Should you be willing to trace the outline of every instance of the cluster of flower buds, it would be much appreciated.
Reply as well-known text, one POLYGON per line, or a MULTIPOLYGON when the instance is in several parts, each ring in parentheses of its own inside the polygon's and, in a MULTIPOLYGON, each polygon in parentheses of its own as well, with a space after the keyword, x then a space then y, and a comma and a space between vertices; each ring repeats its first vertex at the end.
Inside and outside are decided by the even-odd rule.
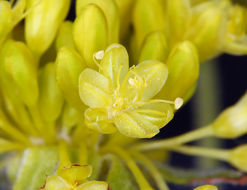
MULTIPOLYGON (((13 183, 13 190, 37 189, 44 183, 45 175, 50 175, 41 189, 50 190, 72 189, 77 190, 107 190, 110 186, 105 182, 97 181, 99 175, 92 175, 92 181, 87 179, 92 171, 111 168, 110 174, 115 177, 114 166, 106 168, 100 165, 109 153, 122 158, 125 164, 120 161, 116 162, 122 172, 128 174, 127 164, 141 190, 153 189, 131 156, 140 160, 147 165, 160 190, 169 190, 156 167, 147 157, 131 150, 124 151, 126 146, 137 141, 133 138, 152 138, 173 118, 175 112, 193 95, 199 74, 200 62, 224 52, 243 54, 247 53, 246 38, 246 10, 242 6, 233 4, 228 0, 206 0, 202 1, 190 0, 75 0, 75 21, 64 21, 71 6, 71 0, 20 0, 14 1, 0 0, 0 154, 12 151, 19 152, 9 164, 13 183), (61 139, 65 140, 69 154, 75 160, 76 155, 81 154, 84 162, 69 162, 67 157, 57 152, 61 139)), ((246 109, 247 100, 245 96, 241 101, 221 114, 210 127, 217 137, 235 138, 247 132, 246 109)), ((238 157, 242 150, 236 149, 231 155, 233 166, 243 162, 238 157)), ((112 190, 120 189, 120 185, 111 181, 112 190)), ((197 189, 214 190, 213 186, 205 186, 197 189)), ((110 177, 105 174, 103 179, 110 181, 110 177)))
POLYGON ((186 40, 192 41, 198 49, 200 60, 204 61, 217 55, 223 52, 240 55, 247 53, 246 33, 247 31, 245 19, 246 17, 247 11, 245 7, 233 3, 229 0, 207 0, 203 1, 187 0, 183 0, 165 1, 165 3, 160 0, 138 0, 134 9, 134 21, 135 37, 133 40, 137 47, 141 48, 151 32, 159 30, 166 34, 168 41, 169 47, 172 47, 181 41, 186 40))

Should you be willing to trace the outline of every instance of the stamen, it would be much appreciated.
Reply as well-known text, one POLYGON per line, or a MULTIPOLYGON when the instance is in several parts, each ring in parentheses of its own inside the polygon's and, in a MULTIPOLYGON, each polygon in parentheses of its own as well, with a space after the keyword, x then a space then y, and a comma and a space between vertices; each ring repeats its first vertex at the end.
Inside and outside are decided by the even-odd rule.
POLYGON ((100 65, 99 61, 103 59, 104 55, 104 51, 102 50, 99 51, 93 54, 93 60, 97 67, 102 70, 102 66, 100 65))
POLYGON ((156 114, 161 116, 165 116, 166 114, 162 112, 150 109, 136 109, 135 112, 144 113, 148 113, 146 114, 151 113, 156 114))
POLYGON ((104 56, 104 50, 99 50, 101 51, 96 52, 94 55, 97 60, 102 60, 104 56))
POLYGON ((174 102, 175 104, 175 109, 177 110, 182 106, 184 102, 182 98, 178 97, 177 97, 174 102))
POLYGON ((138 106, 142 106, 153 103, 162 103, 173 104, 176 110, 178 110, 183 104, 183 99, 179 97, 175 99, 175 101, 166 100, 160 99, 154 99, 148 100, 144 102, 137 103, 136 105, 138 106))

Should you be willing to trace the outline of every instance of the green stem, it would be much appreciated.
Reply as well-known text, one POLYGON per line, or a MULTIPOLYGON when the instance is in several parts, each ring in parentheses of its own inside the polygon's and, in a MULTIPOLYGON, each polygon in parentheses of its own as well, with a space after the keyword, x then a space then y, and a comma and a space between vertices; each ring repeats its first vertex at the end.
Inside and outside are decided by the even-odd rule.
POLYGON ((110 146, 112 147, 106 147, 103 149, 102 150, 103 153, 111 153, 115 154, 124 160, 126 164, 129 168, 133 174, 140 188, 140 190, 153 190, 153 189, 150 185, 141 171, 135 162, 128 153, 122 149, 118 147, 110 146))
POLYGON ((218 149, 210 148, 201 147, 185 146, 179 146, 175 147, 171 147, 167 149, 169 149, 176 152, 182 153, 188 155, 196 156, 200 156, 209 158, 213 158, 218 160, 227 161, 229 156, 229 151, 227 150, 218 149))
POLYGON ((131 147, 131 149, 134 149, 140 151, 144 151, 158 149, 163 149, 172 146, 174 146, 182 144, 196 140, 207 137, 212 136, 213 136, 213 131, 211 126, 209 125, 210 126, 203 127, 199 129, 195 130, 179 136, 167 139, 161 140, 157 140, 153 142, 145 142, 137 144, 131 147))
POLYGON ((156 182, 159 190, 169 190, 169 188, 165 182, 164 178, 162 176, 159 171, 156 167, 147 157, 142 154, 138 152, 132 151, 134 152, 131 152, 132 155, 146 167, 147 167, 151 174, 153 178, 156 182))

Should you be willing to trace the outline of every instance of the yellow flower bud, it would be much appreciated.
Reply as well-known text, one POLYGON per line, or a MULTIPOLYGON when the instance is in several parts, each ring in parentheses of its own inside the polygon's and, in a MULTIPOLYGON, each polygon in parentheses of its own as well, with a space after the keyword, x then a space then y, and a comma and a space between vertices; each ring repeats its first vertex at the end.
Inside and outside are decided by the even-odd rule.
POLYGON ((183 37, 185 33, 184 31, 187 31, 191 20, 192 13, 190 5, 190 0, 174 0, 170 1, 167 1, 167 9, 169 28, 169 35, 173 37, 167 39, 172 42, 169 43, 171 44, 174 44, 175 42, 183 40, 183 37))
POLYGON ((54 63, 50 63, 44 66, 44 69, 43 67, 39 76, 39 86, 40 92, 39 103, 40 111, 43 117, 46 121, 53 122, 58 118, 62 110, 63 103, 64 101, 62 92, 58 85, 56 78, 56 69, 54 63))
POLYGON ((165 31, 167 27, 166 26, 166 20, 164 8, 164 4, 163 0, 138 0, 136 3, 134 10, 133 17, 134 28, 137 35, 136 34, 138 46, 139 48, 143 42, 145 38, 149 33, 154 31, 159 30, 165 31))
POLYGON ((60 49, 57 56, 56 62, 57 68, 56 66, 57 73, 56 71, 57 79, 58 83, 63 92, 66 99, 70 104, 79 110, 84 110, 85 105, 81 102, 78 91, 79 89, 79 81, 78 79, 80 74, 86 66, 80 56, 81 55, 78 55, 76 51, 69 47, 62 47, 64 48, 60 48, 60 49))
POLYGON ((56 50, 59 51, 59 49, 63 47, 63 46, 67 46, 73 48, 75 48, 75 45, 73 39, 72 31, 73 27, 73 23, 70 21, 66 21, 62 23, 59 28, 56 40, 56 50))
POLYGON ((157 60, 163 62, 165 62, 167 58, 169 50, 168 49, 168 45, 166 39, 166 37, 164 33, 160 31, 157 31, 153 32, 148 35, 147 36, 143 43, 140 53, 139 62, 141 62, 147 60, 157 60))
POLYGON ((117 5, 119 10, 120 18, 120 37, 121 41, 127 40, 126 39, 126 38, 128 34, 130 28, 132 16, 132 12, 134 5, 135 1, 131 0, 116 0, 117 5))
POLYGON ((102 11, 97 5, 91 4, 83 8, 83 9, 80 14, 76 19, 74 23, 73 30, 73 36, 75 44, 82 57, 85 61, 88 66, 92 68, 96 68, 96 66, 93 59, 93 54, 98 51, 106 48, 108 40, 107 24, 104 13, 102 11))
POLYGON ((78 123, 79 118, 79 114, 76 109, 69 104, 67 103, 65 103, 65 104, 62 116, 62 122, 63 126, 65 126, 67 132, 69 133, 74 126, 78 123))
POLYGON ((200 15, 195 15, 196 18, 192 25, 193 29, 189 30, 187 34, 187 38, 186 39, 190 40, 195 43, 196 47, 197 46, 200 59, 202 61, 212 57, 216 55, 222 50, 225 33, 226 18, 224 16, 222 11, 219 7, 212 5, 210 5, 202 11, 200 15))
POLYGON ((237 147, 230 151, 228 160, 229 160, 230 163, 237 168, 242 171, 246 172, 247 170, 247 145, 241 145, 237 147))
POLYGON ((6 37, 11 28, 12 24, 11 26, 12 22, 11 24, 12 19, 12 15, 10 3, 7 1, 0 1, 0 47, 6 37))
POLYGON ((5 71, 9 78, 13 83, 18 91, 20 97, 25 104, 29 106, 35 104, 38 98, 38 90, 37 73, 35 64, 34 59, 30 51, 26 46, 24 43, 11 40, 9 40, 3 45, 1 53, 1 63, 5 71))
POLYGON ((198 78, 199 74, 199 62, 196 48, 195 47, 191 42, 187 41, 178 44, 173 48, 167 60, 167 64, 169 73, 168 78, 166 83, 162 89, 157 96, 160 98, 163 98, 171 100, 175 100, 175 98, 180 97, 185 97, 190 90, 195 84, 198 78))
POLYGON ((230 18, 227 23, 227 31, 225 39, 224 51, 231 54, 239 55, 246 54, 247 52, 246 33, 247 33, 246 22, 247 9, 243 7, 237 5, 233 5, 229 7, 229 18, 230 18))
POLYGON ((202 185, 204 186, 200 186, 194 189, 195 190, 218 190, 218 188, 216 186, 212 185, 202 185))
POLYGON ((117 43, 119 40, 119 31, 120 23, 119 14, 116 2, 113 0, 103 0, 105 1, 99 0, 76 0, 76 10, 77 16, 81 16, 79 15, 83 12, 83 8, 87 5, 90 4, 94 4, 98 6, 103 12, 105 16, 107 22, 108 36, 108 44, 115 43, 117 43))
POLYGON ((213 129, 215 136, 223 138, 236 138, 240 136, 245 134, 247 131, 247 94, 245 94, 236 104, 230 107, 221 113, 219 116, 212 124, 213 129))
POLYGON ((27 43, 29 47, 37 56, 41 56, 49 47, 52 43, 55 38, 55 36, 60 25, 66 16, 68 12, 70 5, 70 0, 41 0, 43 1, 35 0, 27 0, 27 7, 28 9, 32 8, 31 12, 26 16, 25 23, 25 36, 27 43))

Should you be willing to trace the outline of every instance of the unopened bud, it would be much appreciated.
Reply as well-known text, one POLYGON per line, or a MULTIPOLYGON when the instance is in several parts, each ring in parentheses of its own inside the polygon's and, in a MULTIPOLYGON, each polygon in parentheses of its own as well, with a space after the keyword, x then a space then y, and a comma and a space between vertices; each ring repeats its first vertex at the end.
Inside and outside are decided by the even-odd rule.
POLYGON ((73 36, 75 43, 76 46, 82 57, 85 61, 88 66, 92 68, 97 68, 93 58, 94 53, 98 51, 106 48, 108 35, 107 28, 107 24, 104 13, 102 11, 97 5, 91 4, 83 8, 83 9, 76 19, 74 23, 73 30, 73 36))
POLYGON ((165 11, 163 8, 164 4, 162 1, 158 0, 138 0, 136 3, 133 14, 133 18, 134 28, 136 33, 138 48, 140 48, 143 41, 147 35, 151 32, 158 30, 164 31, 167 29, 165 21, 165 11))
POLYGON ((42 69, 40 74, 39 77, 39 87, 40 91, 39 102, 40 111, 43 117, 46 121, 50 121, 53 122, 57 119, 60 114, 62 110, 63 103, 64 101, 62 92, 58 85, 56 78, 56 69, 54 63, 49 63, 42 69))
POLYGON ((223 138, 236 138, 243 135, 247 132, 247 94, 245 94, 236 104, 230 107, 221 113, 219 116, 212 124, 213 129, 215 136, 223 138))
POLYGON ((147 36, 143 43, 140 54, 139 61, 140 62, 147 60, 157 60, 165 63, 166 60, 168 55, 168 46, 165 34, 163 32, 159 31, 154 31, 156 32, 153 32, 148 35, 147 36))
POLYGON ((34 59, 32 54, 28 48, 24 43, 11 40, 9 40, 3 45, 1 55, 1 64, 3 64, 6 72, 10 79, 13 83, 17 89, 20 94, 20 97, 25 104, 29 106, 29 105, 33 105, 36 103, 38 96, 38 91, 37 72, 34 59))
POLYGON ((0 1, 0 47, 1 45, 5 39, 8 33, 11 29, 12 15, 10 3, 7 1, 0 1))
POLYGON ((201 61, 205 60, 214 56, 217 55, 222 48, 225 34, 226 22, 225 18, 221 9, 216 6, 211 5, 213 6, 208 6, 198 17, 195 25, 193 26, 194 28, 188 32, 188 39, 195 43, 196 47, 197 45, 200 61, 201 61))
POLYGON ((191 42, 187 41, 178 44, 173 48, 168 58, 167 63, 169 73, 168 78, 164 86, 157 96, 160 98, 164 99, 173 100, 177 98, 177 97, 181 97, 183 98, 194 85, 196 82, 198 78, 199 74, 199 61, 196 48, 195 47, 191 42))
POLYGON ((88 5, 90 4, 94 4, 98 6, 103 12, 105 16, 107 24, 108 34, 108 44, 115 43, 117 43, 119 40, 119 32, 120 22, 118 8, 116 3, 115 0, 76 0, 76 10, 77 16, 81 16, 79 15, 83 12, 83 8, 88 5))
POLYGON ((59 51, 59 49, 63 47, 63 46, 67 46, 73 48, 75 48, 75 45, 73 39, 72 31, 73 27, 73 23, 70 21, 66 21, 62 23, 59 28, 56 40, 56 50, 59 51))
POLYGON ((80 110, 84 110, 85 108, 84 104, 81 101, 79 95, 79 76, 80 74, 86 66, 82 59, 81 59, 80 55, 77 54, 76 51, 71 48, 67 47, 64 47, 59 50, 56 61, 57 67, 56 66, 57 71, 56 71, 58 83, 63 92, 66 99, 71 105, 80 110))
POLYGON ((49 47, 52 43, 54 39, 58 29, 60 25, 66 16, 68 12, 70 5, 70 0, 41 0, 43 1, 37 0, 28 0, 27 8, 29 9, 33 8, 27 16, 25 20, 25 36, 27 43, 29 47, 35 54, 39 56, 43 54, 49 47))
POLYGON ((247 172, 247 145, 243 145, 239 146, 230 151, 228 160, 229 160, 230 163, 238 169, 242 171, 247 172))

